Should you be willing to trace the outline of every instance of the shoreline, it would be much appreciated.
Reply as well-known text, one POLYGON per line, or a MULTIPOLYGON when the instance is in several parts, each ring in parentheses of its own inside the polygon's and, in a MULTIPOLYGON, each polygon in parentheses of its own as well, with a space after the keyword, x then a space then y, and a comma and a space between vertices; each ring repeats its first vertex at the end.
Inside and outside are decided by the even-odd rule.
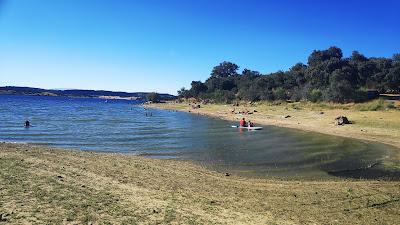
MULTIPOLYGON (((392 132, 384 127, 378 130, 373 127, 359 125, 356 120, 354 124, 349 124, 342 126, 335 126, 333 123, 335 116, 358 113, 362 115, 367 114, 376 114, 380 112, 375 111, 371 112, 367 111, 352 112, 347 110, 303 110, 306 115, 300 116, 297 111, 295 116, 289 116, 294 113, 293 110, 282 111, 281 116, 274 113, 269 113, 258 109, 264 106, 256 106, 234 107, 226 105, 218 105, 214 104, 204 105, 200 108, 194 109, 190 107, 187 103, 169 103, 159 103, 146 105, 145 107, 166 110, 173 110, 221 119, 237 123, 243 116, 248 120, 255 121, 256 125, 261 125, 281 127, 299 130, 309 132, 314 132, 323 134, 355 139, 366 141, 371 141, 389 145, 399 149, 398 156, 400 160, 400 131, 392 132), (230 114, 232 108, 250 108, 257 111, 253 114, 248 115, 236 114, 230 114), (331 117, 330 123, 319 119, 322 117, 331 117), (290 118, 283 118, 287 114, 290 118), (317 118, 316 122, 310 121, 317 118), (322 114, 318 113, 325 112, 322 114)), ((400 110, 396 114, 399 118, 395 125, 400 127, 400 110)), ((381 124, 390 123, 393 121, 385 121, 380 116, 381 124)), ((272 106, 270 110, 275 111, 280 111, 272 106)), ((384 113, 393 113, 391 112, 381 112, 384 113)))
POLYGON ((353 180, 317 181, 290 181, 229 176, 206 169, 191 162, 150 158, 116 153, 104 153, 68 150, 22 144, 0 143, 0 209, 1 219, 7 223, 99 224, 108 223, 142 224, 154 223, 171 224, 337 224, 395 224, 399 218, 396 213, 400 208, 399 181, 353 180))

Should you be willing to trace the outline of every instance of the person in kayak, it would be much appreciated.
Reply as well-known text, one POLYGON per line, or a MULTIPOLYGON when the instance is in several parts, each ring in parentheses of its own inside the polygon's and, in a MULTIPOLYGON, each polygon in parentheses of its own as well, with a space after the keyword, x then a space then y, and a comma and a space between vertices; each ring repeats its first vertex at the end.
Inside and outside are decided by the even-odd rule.
POLYGON ((248 123, 248 127, 253 127, 254 126, 253 121, 252 123, 249 119, 248 123))
POLYGON ((242 127, 245 127, 247 124, 245 120, 245 118, 242 118, 240 121, 239 125, 242 127))

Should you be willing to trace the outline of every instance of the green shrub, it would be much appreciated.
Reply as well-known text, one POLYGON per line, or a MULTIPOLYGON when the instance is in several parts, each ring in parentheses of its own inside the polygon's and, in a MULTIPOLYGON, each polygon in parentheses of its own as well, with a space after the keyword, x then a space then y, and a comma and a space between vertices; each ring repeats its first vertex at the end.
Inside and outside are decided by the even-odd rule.
POLYGON ((322 100, 322 93, 320 89, 312 89, 312 90, 309 94, 309 99, 310 101, 316 103, 314 102, 318 102, 322 100))
POLYGON ((211 93, 210 97, 211 96, 215 101, 215 102, 220 103, 232 103, 232 102, 235 98, 235 96, 233 92, 224 90, 218 90, 211 93))
POLYGON ((279 100, 285 100, 286 98, 286 92, 283 88, 279 87, 278 88, 274 90, 274 94, 276 99, 279 100))
POLYGON ((153 92, 146 95, 146 97, 147 101, 158 102, 160 101, 160 97, 158 93, 153 92))

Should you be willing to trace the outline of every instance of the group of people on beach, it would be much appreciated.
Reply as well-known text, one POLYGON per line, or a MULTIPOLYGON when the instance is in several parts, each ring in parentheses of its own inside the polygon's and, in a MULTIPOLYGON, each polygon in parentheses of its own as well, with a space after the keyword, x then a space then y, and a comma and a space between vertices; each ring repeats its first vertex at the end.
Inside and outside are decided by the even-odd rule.
POLYGON ((234 114, 238 114, 249 115, 255 113, 253 112, 258 112, 256 110, 252 111, 247 110, 247 109, 243 111, 237 111, 237 113, 235 107, 232 111, 231 109, 231 113, 234 114))
POLYGON ((247 123, 245 119, 246 118, 242 118, 239 123, 240 127, 253 127, 254 126, 253 122, 250 121, 250 119, 247 123))

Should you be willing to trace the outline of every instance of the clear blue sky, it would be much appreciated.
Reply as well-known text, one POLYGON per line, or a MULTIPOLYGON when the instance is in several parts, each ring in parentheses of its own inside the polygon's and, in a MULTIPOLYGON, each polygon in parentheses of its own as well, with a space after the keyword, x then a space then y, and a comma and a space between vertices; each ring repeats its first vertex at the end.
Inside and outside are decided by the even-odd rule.
POLYGON ((287 69, 296 62, 306 62, 308 55, 315 49, 324 49, 334 45, 341 47, 347 57, 353 50, 358 50, 367 56, 378 56, 389 57, 400 51, 400 1, 392 0, 369 1, 363 0, 339 0, 335 1, 267 0, 159 0, 128 1, 114 0, 0 0, 0 86, 8 85, 29 86, 48 88, 70 88, 99 89, 129 91, 153 91, 173 93, 182 86, 189 87, 192 80, 205 80, 209 75, 212 67, 225 60, 233 61, 239 65, 241 70, 247 68, 266 73, 287 69))

